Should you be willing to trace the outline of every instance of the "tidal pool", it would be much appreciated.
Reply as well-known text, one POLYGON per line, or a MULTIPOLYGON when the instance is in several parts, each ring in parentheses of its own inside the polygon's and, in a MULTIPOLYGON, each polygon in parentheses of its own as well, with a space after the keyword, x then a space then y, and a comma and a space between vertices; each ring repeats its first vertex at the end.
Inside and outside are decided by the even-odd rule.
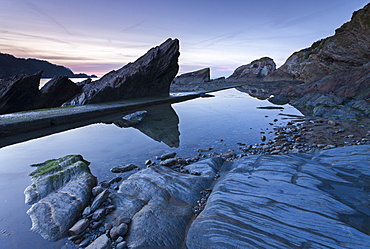
POLYGON ((29 165, 71 154, 80 154, 91 163, 90 167, 93 174, 98 177, 99 181, 109 180, 118 175, 110 172, 111 167, 132 163, 144 169, 147 158, 155 162, 155 157, 168 152, 176 152, 178 157, 191 158, 199 154, 198 149, 207 150, 211 148, 210 152, 201 153, 205 155, 215 152, 222 153, 232 148, 237 154, 242 153, 237 143, 250 144, 260 143, 261 131, 268 139, 273 137, 273 127, 285 125, 294 116, 303 116, 300 112, 290 105, 284 105, 282 109, 256 109, 262 106, 275 106, 266 100, 259 100, 235 89, 229 89, 213 93, 214 97, 200 98, 174 104, 155 106, 145 109, 148 115, 143 121, 134 127, 123 128, 122 115, 117 114, 106 118, 103 123, 97 123, 65 131, 0 148, 0 248, 65 248, 65 241, 53 242, 45 241, 40 235, 30 232, 31 221, 26 212, 30 206, 24 204, 24 190, 31 182, 28 174, 34 169, 29 165))

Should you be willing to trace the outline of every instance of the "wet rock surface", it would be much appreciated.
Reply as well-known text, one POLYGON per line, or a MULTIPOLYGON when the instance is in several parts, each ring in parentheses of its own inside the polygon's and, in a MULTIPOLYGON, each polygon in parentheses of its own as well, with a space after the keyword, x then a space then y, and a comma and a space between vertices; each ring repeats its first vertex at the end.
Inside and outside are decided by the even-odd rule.
MULTIPOLYGON (((31 230, 39 234, 44 238, 51 241, 56 241, 66 236, 67 232, 78 218, 85 207, 88 204, 92 187, 96 185, 96 178, 91 174, 87 162, 80 155, 63 157, 58 159, 49 160, 41 164, 33 165, 36 169, 30 174, 33 183, 25 191, 25 200, 26 204, 33 204, 27 212, 32 221, 32 226, 31 230)), ((71 233, 82 230, 86 227, 86 223, 81 222, 78 227, 71 233)))
POLYGON ((219 178, 210 195, 205 208, 191 225, 187 237, 186 244, 188 248, 288 248, 367 248, 370 241, 368 216, 370 211, 368 196, 370 190, 366 187, 369 183, 369 177, 370 145, 339 148, 315 154, 308 154, 275 156, 271 155, 253 156, 236 161, 231 165, 222 167, 219 178))

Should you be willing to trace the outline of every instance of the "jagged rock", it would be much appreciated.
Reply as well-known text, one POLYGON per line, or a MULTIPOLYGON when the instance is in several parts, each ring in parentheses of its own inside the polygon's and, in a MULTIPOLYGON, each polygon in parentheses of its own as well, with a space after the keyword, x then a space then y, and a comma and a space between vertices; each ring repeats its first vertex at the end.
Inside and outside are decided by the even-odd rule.
POLYGON ((307 106, 314 107, 317 105, 341 105, 345 102, 346 98, 340 97, 336 95, 332 94, 328 94, 322 91, 318 91, 320 92, 315 92, 309 93, 305 95, 300 99, 293 103, 294 106, 302 106, 309 107, 307 106))
POLYGON ((291 55, 283 65, 278 70, 267 77, 266 80, 272 80, 277 76, 281 76, 285 73, 288 81, 292 79, 291 74, 295 80, 301 80, 306 82, 318 80, 328 75, 342 72, 357 67, 363 66, 370 62, 370 23, 369 14, 370 4, 367 4, 364 8, 358 11, 354 12, 351 21, 344 24, 336 30, 335 35, 313 43, 311 47, 302 50, 291 55))
POLYGON ((100 79, 84 86, 80 94, 79 94, 64 105, 76 105, 106 102, 134 98, 154 96, 166 96, 169 94, 170 84, 178 72, 179 42, 177 39, 168 39, 159 46, 151 49, 144 55, 132 63, 130 63, 116 71, 112 71, 105 75, 100 79))
POLYGON ((62 105, 65 102, 69 100, 79 92, 82 88, 82 86, 79 86, 70 80, 69 80, 67 76, 61 76, 52 79, 43 86, 40 90, 42 94, 41 98, 42 103, 41 106, 45 108, 58 107, 62 105))
POLYGON ((0 79, 0 114, 10 113, 19 111, 23 111, 38 108, 41 94, 39 90, 39 85, 42 72, 40 72, 33 75, 25 74, 14 76, 10 78, 4 79, 0 79))
POLYGON ((191 83, 200 83, 209 82, 210 80, 210 68, 205 68, 200 70, 188 73, 182 74, 176 77, 172 82, 172 84, 182 85, 185 84, 185 85, 191 83))
POLYGON ((276 65, 272 58, 267 57, 263 57, 263 58, 253 61, 249 64, 238 67, 228 79, 229 80, 241 80, 250 79, 263 78, 270 74, 272 72, 276 70, 276 65))
POLYGON ((370 193, 368 188, 370 171, 369 165, 370 157, 370 145, 338 148, 329 150, 313 155, 306 154, 279 156, 270 155, 246 157, 221 168, 220 177, 216 183, 209 197, 205 208, 190 226, 186 241, 186 248, 192 249, 199 248, 368 248, 370 241, 368 221, 369 207, 370 202, 368 197, 370 193))
POLYGON ((112 194, 112 202, 118 208, 106 217, 116 221, 122 218, 132 218, 129 230, 125 237, 129 248, 180 248, 182 247, 187 227, 193 216, 192 207, 196 205, 200 195, 200 191, 209 188, 216 173, 224 161, 222 158, 213 158, 192 166, 201 175, 197 176, 188 174, 183 174, 166 167, 158 166, 153 166, 132 175, 120 185, 119 189, 117 194, 112 194))
POLYGON ((32 184, 24 190, 26 204, 33 204, 27 212, 32 221, 32 226, 31 230, 39 234, 44 238, 51 241, 56 241, 67 235, 68 229, 74 224, 84 208, 87 206, 91 193, 91 189, 95 186, 97 182, 96 178, 92 175, 88 166, 88 162, 78 155, 72 155, 57 159, 49 160, 41 164, 33 165, 38 168, 30 174, 32 180, 32 184))

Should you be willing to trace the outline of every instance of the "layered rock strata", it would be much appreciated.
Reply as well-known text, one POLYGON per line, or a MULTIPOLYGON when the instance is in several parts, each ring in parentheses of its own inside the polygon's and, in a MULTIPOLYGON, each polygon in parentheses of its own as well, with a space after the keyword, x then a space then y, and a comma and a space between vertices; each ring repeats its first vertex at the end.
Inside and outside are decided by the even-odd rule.
POLYGON ((30 217, 32 222, 32 226, 31 230, 39 234, 44 238, 51 241, 56 241, 66 236, 69 229, 79 217, 82 211, 87 205, 89 201, 92 187, 96 185, 97 181, 95 177, 90 173, 89 164, 80 155, 64 156, 58 159, 49 160, 41 164, 33 165, 36 169, 30 175, 32 179, 32 184, 24 190, 26 204, 32 205, 27 213, 30 217))
POLYGON ((63 105, 76 105, 107 102, 125 99, 155 96, 166 96, 169 94, 170 84, 178 72, 179 42, 177 39, 168 39, 159 46, 152 48, 144 55, 132 63, 130 63, 116 71, 114 70, 105 75, 100 79, 84 85, 82 91, 71 100, 63 105))

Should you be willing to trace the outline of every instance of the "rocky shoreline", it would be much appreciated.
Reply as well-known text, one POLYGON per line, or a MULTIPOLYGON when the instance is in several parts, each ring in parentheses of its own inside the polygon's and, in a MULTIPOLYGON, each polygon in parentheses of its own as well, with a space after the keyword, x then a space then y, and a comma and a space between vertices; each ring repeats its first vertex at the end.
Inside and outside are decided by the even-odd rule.
MULTIPOLYGON (((152 201, 156 202, 165 200, 161 188, 153 189, 153 183, 159 179, 165 179, 171 175, 171 179, 194 179, 195 182, 206 177, 208 182, 217 182, 222 173, 227 174, 229 165, 238 164, 242 161, 257 157, 272 156, 278 156, 303 155, 313 155, 323 153, 327 150, 341 147, 346 148, 350 151, 359 145, 370 146, 370 120, 353 121, 322 119, 303 117, 294 121, 288 122, 286 126, 274 128, 274 139, 266 139, 265 133, 261 131, 261 142, 256 144, 245 144, 241 141, 237 143, 238 150, 216 151, 207 148, 194 150, 194 154, 184 158, 177 158, 175 152, 165 154, 157 157, 149 158, 145 161, 146 169, 141 168, 133 164, 111 168, 112 172, 118 174, 112 180, 101 182, 91 189, 91 197, 83 206, 87 206, 75 217, 79 217, 77 223, 69 228, 69 242, 65 245, 71 247, 102 248, 143 248, 147 246, 154 248, 162 248, 166 244, 156 247, 151 244, 152 236, 140 238, 133 234, 139 232, 131 225, 138 226, 140 230, 147 226, 152 227, 154 223, 161 222, 157 217, 150 218, 150 222, 155 222, 145 225, 147 221, 141 220, 137 222, 135 210, 140 210, 152 201), (152 179, 146 183, 141 183, 141 174, 145 174, 143 179, 152 179), (149 191, 144 197, 140 191, 149 191), (128 212, 129 206, 135 209, 128 212), (128 173, 122 178, 124 172, 128 173)), ((208 200, 213 191, 213 184, 208 183, 191 193, 191 200, 188 205, 186 218, 187 222, 197 218, 208 205, 213 205, 208 200)), ((167 239, 160 237, 156 239, 157 243, 164 243, 168 239, 174 243, 172 248, 182 248, 181 244, 185 243, 176 236, 167 239)), ((181 199, 190 197, 186 196, 181 182, 176 188, 169 187, 173 195, 173 191, 181 193, 181 199)), ((32 228, 48 239, 61 237, 47 235, 38 228, 32 228)), ((154 212, 153 208, 161 213, 161 206, 156 205, 150 208, 149 216, 154 212)), ((84 160, 81 156, 74 160, 66 158, 72 162, 84 160)), ((199 248, 193 245, 190 240, 188 248, 199 248)), ((41 224, 34 215, 32 219, 37 224, 41 224)), ((168 188, 168 183, 161 183, 163 187, 168 188)), ((58 162, 64 162, 66 159, 58 159, 58 162)), ((145 228, 147 232, 156 234, 156 232, 150 231, 145 228)), ((47 162, 35 166, 44 166, 47 162)), ((40 173, 32 173, 33 177, 40 173)), ((44 213, 40 208, 38 213, 44 213)), ((43 228, 47 231, 54 229, 43 228)), ((30 193, 27 189, 24 193, 30 193)), ((35 196, 27 194, 26 196, 35 196)))

